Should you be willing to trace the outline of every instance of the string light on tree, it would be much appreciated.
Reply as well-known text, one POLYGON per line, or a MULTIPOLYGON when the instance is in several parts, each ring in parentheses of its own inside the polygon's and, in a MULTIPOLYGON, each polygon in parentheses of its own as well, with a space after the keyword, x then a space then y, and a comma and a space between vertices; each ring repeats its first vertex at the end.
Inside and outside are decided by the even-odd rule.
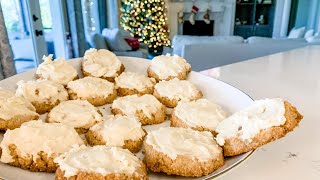
POLYGON ((146 44, 156 52, 159 47, 170 46, 170 41, 168 38, 169 31, 168 29, 166 13, 165 0, 122 0, 121 16, 121 20, 120 25, 126 30, 130 32, 130 34, 138 38, 140 42, 144 42, 146 44))

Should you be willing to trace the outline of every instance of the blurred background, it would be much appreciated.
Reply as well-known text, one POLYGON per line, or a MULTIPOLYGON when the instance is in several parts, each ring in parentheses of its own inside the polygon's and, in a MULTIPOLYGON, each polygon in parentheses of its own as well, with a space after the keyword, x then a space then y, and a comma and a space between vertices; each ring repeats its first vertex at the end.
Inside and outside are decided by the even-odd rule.
POLYGON ((195 68, 202 69, 206 66, 216 67, 248 59, 304 46, 320 44, 320 0, 161 0, 157 1, 127 0, 0 0, 1 9, 0 18, 0 50, 1 58, 0 79, 37 67, 42 61, 42 56, 52 54, 56 57, 71 58, 82 57, 85 51, 91 47, 99 49, 108 49, 120 56, 131 56, 145 58, 151 58, 155 55, 170 53, 180 55, 189 61, 195 68), (263 45, 270 44, 267 48, 263 45))

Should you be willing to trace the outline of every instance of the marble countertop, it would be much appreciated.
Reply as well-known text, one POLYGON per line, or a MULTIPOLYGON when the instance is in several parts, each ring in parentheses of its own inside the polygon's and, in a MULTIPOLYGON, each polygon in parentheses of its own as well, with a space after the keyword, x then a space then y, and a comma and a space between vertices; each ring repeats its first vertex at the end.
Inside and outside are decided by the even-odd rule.
POLYGON ((260 148, 249 158, 237 167, 216 179, 231 180, 237 179, 258 180, 280 180, 284 179, 297 180, 305 179, 310 180, 320 179, 320 109, 320 70, 320 46, 311 46, 303 48, 289 51, 225 66, 218 68, 208 70, 202 73, 209 75, 226 82, 242 90, 255 99, 277 97, 281 97, 292 103, 304 116, 304 118, 296 129, 285 137, 260 148))

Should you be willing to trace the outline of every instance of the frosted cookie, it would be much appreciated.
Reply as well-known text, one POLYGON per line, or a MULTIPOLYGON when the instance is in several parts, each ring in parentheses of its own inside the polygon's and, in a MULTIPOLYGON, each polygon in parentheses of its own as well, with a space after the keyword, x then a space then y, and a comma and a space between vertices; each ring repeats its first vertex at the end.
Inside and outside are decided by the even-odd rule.
POLYGON ((100 111, 86 100, 68 100, 70 101, 66 101, 62 102, 51 110, 47 117, 47 122, 52 123, 62 123, 75 128, 78 133, 83 133, 87 132, 90 127, 101 121, 102 121, 102 116, 100 111))
POLYGON ((176 77, 175 79, 167 81, 161 81, 157 84, 155 86, 154 94, 153 94, 160 102, 168 107, 176 107, 179 101, 187 101, 196 100, 202 98, 203 94, 202 93, 195 85, 190 82, 186 80, 178 80, 176 77))
POLYGON ((224 165, 224 158, 222 152, 222 148, 218 146, 210 132, 205 131, 203 132, 195 131, 191 129, 167 127, 168 128, 162 128, 149 132, 144 143, 144 149, 145 155, 143 160, 147 167, 149 169, 154 172, 163 172, 169 175, 177 175, 191 177, 199 177, 209 174, 224 165))
POLYGON ((179 102, 172 114, 171 121, 171 126, 176 127, 191 128, 198 131, 209 131, 215 135, 215 129, 220 122, 224 119, 226 118, 226 112, 218 105, 206 99, 198 99, 198 100, 186 102, 179 102))
POLYGON ((0 130, 13 129, 20 127, 21 124, 28 121, 34 120, 39 118, 39 116, 36 112, 36 110, 34 106, 28 101, 24 98, 22 97, 15 96, 15 94, 7 90, 0 88, 0 130))
POLYGON ((23 82, 25 81, 20 81, 17 83, 18 87, 16 91, 16 95, 18 96, 22 96, 23 97, 33 104, 33 105, 36 109, 37 113, 42 114, 49 111, 55 106, 59 104, 60 102, 68 100, 69 97, 67 91, 64 87, 64 86, 58 83, 48 80, 39 80, 35 81, 31 81, 23 82))
POLYGON ((154 89, 154 86, 156 82, 154 78, 149 78, 146 76, 145 75, 132 72, 123 72, 120 76, 116 77, 115 80, 117 91, 119 96, 123 96, 136 94, 141 95, 148 94, 152 94, 154 89))
POLYGON ((254 101, 252 105, 232 115, 223 121, 217 126, 216 131, 218 134, 216 138, 219 145, 223 147, 225 156, 233 156, 253 150, 261 146, 284 136, 295 128, 303 117, 290 103, 278 98, 273 99, 267 99, 254 101))
POLYGON ((113 116, 109 116, 103 121, 97 124, 90 128, 86 135, 87 141, 88 139, 89 144, 94 145, 103 145, 121 147, 129 150, 134 153, 139 151, 143 142, 143 140, 146 134, 144 130, 143 130, 139 121, 136 117, 132 116, 113 116))
POLYGON ((68 82, 78 78, 77 70, 64 59, 62 58, 55 59, 53 62, 52 58, 53 56, 51 53, 51 55, 43 57, 44 62, 40 64, 36 71, 36 77, 43 79, 50 80, 59 83, 63 85, 67 85, 68 82))
POLYGON ((10 164, 10 165, 19 167, 23 169, 27 169, 33 171, 55 172, 57 165, 53 161, 56 157, 65 152, 70 150, 74 145, 83 145, 84 143, 81 138, 74 129, 68 126, 62 124, 52 123, 45 123, 40 120, 38 121, 32 121, 24 123, 21 127, 13 130, 7 130, 0 145, 0 147, 2 150, 2 154, 0 160, 1 162, 10 164))
POLYGON ((189 63, 184 59, 183 58, 176 55, 171 56, 170 54, 166 54, 168 55, 163 55, 157 56, 152 59, 151 64, 147 70, 148 76, 154 78, 158 81, 163 80, 170 80, 172 79, 177 78, 184 81, 191 70, 191 67, 189 63))
POLYGON ((97 49, 92 48, 88 50, 85 53, 82 63, 82 71, 84 76, 90 76, 102 78, 112 82, 114 81, 114 78, 121 74, 125 69, 124 65, 121 62, 117 57, 117 56, 110 51, 105 49, 101 49, 97 50, 97 49))
POLYGON ((120 180, 128 179, 135 180, 147 180, 147 171, 145 166, 142 161, 128 150, 116 147, 99 146, 89 147, 82 146, 80 147, 76 147, 65 153, 54 160, 59 166, 56 172, 55 177, 56 180, 85 180, 89 179, 94 180, 98 179, 101 180, 107 180, 111 179, 120 180))
POLYGON ((112 108, 111 112, 116 115, 118 114, 121 115, 132 115, 138 118, 142 125, 156 124, 161 123, 165 120, 166 116, 165 111, 166 110, 165 106, 160 103, 154 96, 148 94, 140 96, 136 95, 133 95, 121 97, 120 97, 114 101, 111 108, 112 108))
POLYGON ((117 97, 117 93, 113 83, 110 82, 106 80, 94 77, 84 77, 84 78, 69 82, 67 86, 68 92, 70 96, 71 99, 77 99, 86 100, 88 101, 95 106, 99 106, 104 105, 108 103, 112 103, 115 98, 117 97))

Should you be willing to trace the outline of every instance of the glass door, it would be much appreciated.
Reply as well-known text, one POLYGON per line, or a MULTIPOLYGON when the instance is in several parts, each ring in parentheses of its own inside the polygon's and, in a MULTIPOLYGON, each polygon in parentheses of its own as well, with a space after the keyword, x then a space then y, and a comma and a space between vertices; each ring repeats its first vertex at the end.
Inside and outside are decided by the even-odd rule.
POLYGON ((68 49, 66 35, 65 15, 63 10, 64 0, 0 0, 4 16, 6 26, 15 61, 15 65, 18 73, 35 68, 42 62, 43 55, 53 54, 58 57, 68 57, 68 49))
POLYGON ((34 62, 35 58, 34 51, 33 42, 30 31, 30 26, 27 13, 24 10, 26 5, 23 1, 15 0, 7 1, 9 0, 0 0, 1 4, 6 27, 8 34, 9 41, 14 55, 15 63, 16 68, 18 73, 36 67, 34 62))

